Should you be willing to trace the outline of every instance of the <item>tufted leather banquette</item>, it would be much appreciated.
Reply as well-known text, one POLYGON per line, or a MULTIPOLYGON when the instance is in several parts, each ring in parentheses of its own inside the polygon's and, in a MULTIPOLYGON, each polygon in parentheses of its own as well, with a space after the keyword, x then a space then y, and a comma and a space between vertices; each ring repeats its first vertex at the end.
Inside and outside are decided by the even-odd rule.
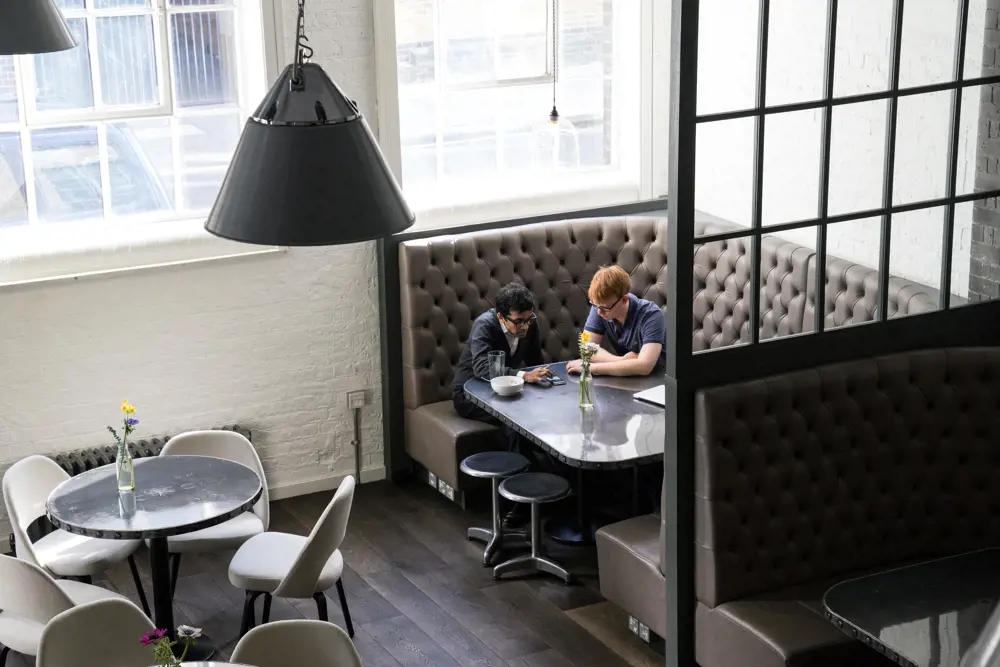
MULTIPOLYGON (((538 298, 538 322, 546 362, 573 359, 576 339, 588 315, 587 287, 599 267, 616 263, 631 273, 634 295, 666 306, 667 244, 665 217, 622 217, 570 220, 403 242, 399 254, 406 448, 411 457, 453 488, 462 488, 457 464, 468 454, 505 446, 494 427, 460 418, 450 405, 453 370, 475 317, 490 307, 500 287, 514 279, 527 285, 538 298)), ((749 340, 748 317, 750 266, 747 240, 739 239, 698 245, 694 252, 694 350, 701 350, 749 340)), ((815 255, 812 250, 770 235, 762 238, 761 300, 761 339, 811 331, 814 302, 815 255)), ((825 302, 827 327, 872 320, 876 305, 877 271, 830 257, 825 302)), ((935 308, 936 294, 932 289, 892 277, 890 284, 890 315, 906 314, 935 308)), ((699 213, 696 234, 733 229, 725 222, 699 213)))
MULTIPOLYGON (((701 391, 696 399, 696 653, 701 667, 740 665, 827 665, 862 664, 882 658, 869 648, 846 637, 820 615, 822 595, 831 584, 879 568, 982 548, 1000 546, 1000 497, 994 487, 1000 468, 1000 348, 964 348, 918 351, 834 365, 701 391)), ((602 592, 659 633, 665 632, 665 604, 651 605, 651 568, 658 568, 662 587, 662 536, 655 517, 640 517, 603 528, 597 535, 602 592)))

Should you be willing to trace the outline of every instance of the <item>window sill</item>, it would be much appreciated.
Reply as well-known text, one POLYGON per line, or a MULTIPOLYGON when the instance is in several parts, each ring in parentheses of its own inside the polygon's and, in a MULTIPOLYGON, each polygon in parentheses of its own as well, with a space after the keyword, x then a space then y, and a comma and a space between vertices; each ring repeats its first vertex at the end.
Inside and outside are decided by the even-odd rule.
POLYGON ((505 196, 503 184, 493 183, 488 194, 484 194, 475 201, 424 207, 415 204, 416 221, 409 231, 422 231, 434 229, 446 229, 457 226, 554 213, 636 202, 640 200, 640 186, 636 181, 605 173, 589 175, 586 179, 577 178, 562 184, 541 181, 536 192, 518 191, 516 197, 505 196))
POLYGON ((202 220, 181 221, 132 225, 111 224, 71 227, 53 226, 51 234, 39 233, 39 226, 0 230, 0 287, 5 287, 71 280, 173 266, 284 252, 284 248, 250 245, 217 238, 204 231, 202 220))

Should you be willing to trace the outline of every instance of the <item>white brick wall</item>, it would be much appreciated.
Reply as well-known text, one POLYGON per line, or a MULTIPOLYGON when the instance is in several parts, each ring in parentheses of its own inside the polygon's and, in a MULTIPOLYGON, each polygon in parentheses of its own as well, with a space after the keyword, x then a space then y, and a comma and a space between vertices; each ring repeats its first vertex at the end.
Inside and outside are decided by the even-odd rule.
MULTIPOLYGON (((703 0, 701 10, 705 20, 700 57, 699 112, 709 112, 753 106, 757 0, 703 0)), ((817 211, 818 165, 821 112, 807 111, 768 117, 766 124, 763 217, 765 225, 814 217, 817 211)), ((831 160, 830 212, 835 214, 880 207, 886 102, 873 102, 834 109, 831 160)), ((769 59, 768 104, 819 99, 821 95, 826 1, 772 0, 769 59)), ((894 198, 898 204, 944 196, 951 93, 939 93, 930 98, 902 99, 899 106, 894 198)), ((747 119, 699 128, 697 208, 749 225, 752 197, 753 120, 747 119)), ((892 0, 841 0, 835 75, 835 95, 847 95, 886 89, 892 0)), ((905 4, 900 85, 919 85, 951 79, 956 0, 916 0, 905 4)), ((938 286, 941 252, 942 210, 935 209, 910 213, 894 221, 891 251, 891 272, 933 286, 938 286)), ((880 220, 872 219, 831 226, 828 238, 828 253, 872 267, 878 267, 880 220)), ((971 89, 964 95, 960 139, 958 193, 973 191, 979 89, 971 89)), ((957 207, 952 291, 963 296, 967 293, 971 236, 971 204, 957 207)), ((980 76, 986 0, 972 0, 966 66, 967 77, 980 76)), ((814 228, 779 234, 808 247, 816 245, 814 228)))
MULTIPOLYGON (((0 470, 27 454, 53 452, 110 443, 105 427, 119 419, 118 405, 126 397, 138 407, 138 437, 179 432, 185 429, 238 423, 251 429, 272 487, 285 487, 285 493, 319 488, 353 471, 352 422, 344 392, 366 388, 369 402, 362 414, 363 467, 366 479, 379 476, 383 467, 377 297, 374 243, 339 247, 291 250, 286 253, 29 287, 0 288, 0 470)), ((375 132, 375 84, 370 0, 311 0, 306 7, 309 35, 319 63, 357 101, 375 132)), ((294 28, 294 1, 282 0, 284 33, 294 28)))

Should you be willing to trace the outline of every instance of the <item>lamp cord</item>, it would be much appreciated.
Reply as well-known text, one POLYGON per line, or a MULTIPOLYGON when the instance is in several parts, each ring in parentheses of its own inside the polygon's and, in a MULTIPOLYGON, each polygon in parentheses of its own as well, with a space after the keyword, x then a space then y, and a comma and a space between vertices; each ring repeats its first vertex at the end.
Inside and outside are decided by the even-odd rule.
POLYGON ((558 77, 558 56, 559 52, 558 35, 558 6, 559 0, 551 0, 552 4, 552 72, 553 82, 552 87, 553 105, 549 115, 550 122, 554 124, 558 123, 559 117, 556 102, 556 88, 558 77))
POLYGON ((304 14, 305 0, 298 0, 298 8, 296 34, 294 73, 292 79, 292 83, 299 85, 303 84, 301 72, 303 64, 313 56, 314 52, 305 33, 305 21, 304 14))

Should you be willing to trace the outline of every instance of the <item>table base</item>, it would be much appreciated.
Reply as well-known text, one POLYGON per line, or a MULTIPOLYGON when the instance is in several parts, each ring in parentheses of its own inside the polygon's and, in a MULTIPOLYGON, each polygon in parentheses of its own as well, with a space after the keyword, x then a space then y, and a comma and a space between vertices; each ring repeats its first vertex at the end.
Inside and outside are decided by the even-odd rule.
POLYGON ((555 541, 565 544, 583 546, 595 544, 595 534, 598 529, 607 523, 599 521, 592 517, 588 517, 582 523, 585 527, 581 528, 581 521, 575 517, 553 517, 546 522, 545 529, 546 535, 555 541))

